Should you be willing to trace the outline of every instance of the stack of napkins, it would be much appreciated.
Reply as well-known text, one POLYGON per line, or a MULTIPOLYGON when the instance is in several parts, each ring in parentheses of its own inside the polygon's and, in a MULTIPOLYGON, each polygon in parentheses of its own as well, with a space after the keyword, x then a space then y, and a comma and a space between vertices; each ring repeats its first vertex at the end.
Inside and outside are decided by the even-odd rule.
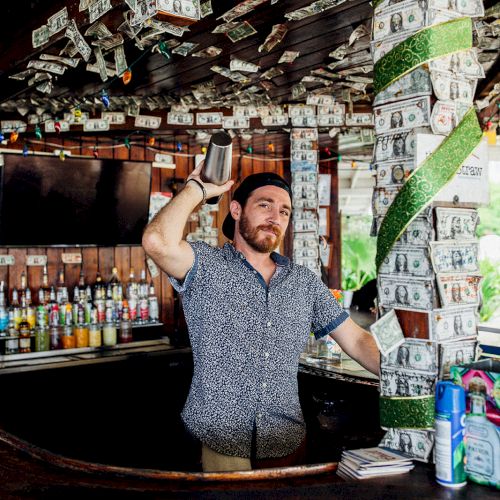
POLYGON ((390 475, 405 473, 411 470, 414 466, 411 460, 398 453, 386 450, 378 447, 344 451, 338 467, 337 474, 344 479, 365 479, 390 475))

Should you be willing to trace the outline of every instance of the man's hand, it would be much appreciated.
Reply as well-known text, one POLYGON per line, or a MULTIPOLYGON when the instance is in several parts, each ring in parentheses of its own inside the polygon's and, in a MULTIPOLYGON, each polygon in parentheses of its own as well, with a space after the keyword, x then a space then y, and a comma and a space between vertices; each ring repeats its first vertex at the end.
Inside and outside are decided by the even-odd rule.
POLYGON ((214 197, 218 197, 224 193, 230 190, 233 184, 234 184, 234 180, 230 180, 220 186, 211 183, 203 182, 201 179, 201 173, 205 162, 203 160, 193 171, 188 177, 186 183, 191 179, 195 180, 202 184, 205 189, 207 199, 214 197))

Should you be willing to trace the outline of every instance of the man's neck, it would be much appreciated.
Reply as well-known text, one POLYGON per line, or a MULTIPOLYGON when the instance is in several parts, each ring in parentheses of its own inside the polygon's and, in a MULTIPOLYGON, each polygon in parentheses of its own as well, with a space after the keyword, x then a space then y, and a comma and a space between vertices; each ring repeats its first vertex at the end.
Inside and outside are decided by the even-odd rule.
POLYGON ((239 237, 235 237, 235 240, 233 241, 233 245, 235 249, 243 254, 248 262, 256 269, 259 270, 267 268, 274 266, 274 262, 271 258, 271 252, 267 253, 259 252, 250 246, 243 238, 239 237))

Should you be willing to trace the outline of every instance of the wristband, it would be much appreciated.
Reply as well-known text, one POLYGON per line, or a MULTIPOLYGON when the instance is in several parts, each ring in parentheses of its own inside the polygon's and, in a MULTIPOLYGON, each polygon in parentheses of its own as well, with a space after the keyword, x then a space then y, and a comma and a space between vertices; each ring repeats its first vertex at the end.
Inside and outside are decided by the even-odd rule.
POLYGON ((187 185, 187 182, 192 181, 196 183, 200 188, 202 191, 203 197, 201 203, 202 205, 205 204, 207 195, 206 190, 204 186, 201 182, 196 179, 192 178, 189 178, 186 183, 187 185))

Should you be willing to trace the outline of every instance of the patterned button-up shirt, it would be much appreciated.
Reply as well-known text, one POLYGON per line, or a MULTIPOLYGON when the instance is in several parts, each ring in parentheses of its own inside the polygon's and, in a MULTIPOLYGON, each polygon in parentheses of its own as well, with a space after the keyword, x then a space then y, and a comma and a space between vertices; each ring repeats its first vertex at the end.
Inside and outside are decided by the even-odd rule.
POLYGON ((311 332, 318 338, 328 334, 349 317, 323 283, 309 270, 276 253, 270 254, 277 267, 268 286, 262 277, 232 245, 226 244, 221 248, 214 248, 202 242, 192 243, 195 256, 194 264, 182 282, 169 278, 181 296, 193 352, 194 370, 191 388, 181 416, 188 430, 204 444, 218 452, 231 456, 250 457, 252 450, 252 436, 255 431, 256 458, 265 458, 285 456, 295 451, 305 437, 305 425, 299 401, 297 373, 300 355, 311 332))

